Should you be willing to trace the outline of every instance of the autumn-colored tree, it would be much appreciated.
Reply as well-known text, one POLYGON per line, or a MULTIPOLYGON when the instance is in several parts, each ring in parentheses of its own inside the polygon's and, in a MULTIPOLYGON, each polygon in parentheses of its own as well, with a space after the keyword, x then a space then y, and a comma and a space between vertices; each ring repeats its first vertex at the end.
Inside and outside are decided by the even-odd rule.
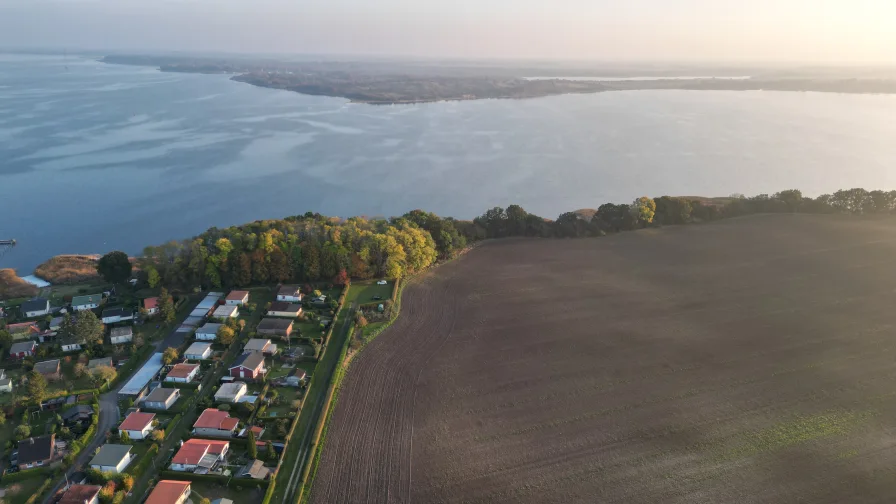
POLYGON ((278 248, 274 248, 269 256, 270 260, 269 269, 269 273, 270 279, 279 282, 283 282, 289 279, 291 275, 289 260, 285 254, 278 248))
POLYGON ((173 323, 176 317, 176 313, 173 301, 167 289, 162 287, 158 300, 159 313, 161 320, 167 323, 173 323))
POLYGON ((251 284, 252 278, 252 264, 249 255, 245 253, 240 253, 236 260, 232 265, 233 275, 232 273, 234 283, 239 286, 247 286, 251 284))
POLYGON ((644 226, 652 223, 655 215, 656 208, 656 204, 653 199, 646 197, 642 197, 635 200, 631 206, 631 211, 637 222, 644 226))
POLYGON ((85 376, 88 372, 88 370, 86 366, 82 363, 77 363, 74 367, 73 372, 76 378, 81 378, 85 376))
POLYGON ((165 365, 170 365, 179 359, 179 353, 177 349, 173 347, 168 347, 163 351, 162 360, 165 365))
POLYGON ((343 267, 336 276, 333 281, 334 284, 342 286, 348 285, 349 281, 349 277, 347 271, 343 267))
POLYGON ((156 429, 152 431, 150 436, 151 440, 157 443, 159 443, 163 442, 165 438, 165 434, 164 431, 156 429))
POLYGON ((232 328, 225 325, 222 325, 217 332, 217 339, 220 344, 227 346, 231 345, 235 337, 235 332, 232 328))
POLYGON ((94 382, 100 385, 113 381, 117 376, 117 372, 114 367, 109 366, 101 365, 103 366, 98 366, 91 371, 94 382))
POLYGON ((31 404, 39 407, 46 396, 47 382, 44 376, 40 373, 36 371, 32 371, 27 374, 27 401, 31 404))

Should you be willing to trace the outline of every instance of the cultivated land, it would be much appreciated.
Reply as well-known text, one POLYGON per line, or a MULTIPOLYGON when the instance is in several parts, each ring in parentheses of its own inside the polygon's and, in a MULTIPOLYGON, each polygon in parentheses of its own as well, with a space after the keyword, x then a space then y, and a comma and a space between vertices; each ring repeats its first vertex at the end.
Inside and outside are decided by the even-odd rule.
POLYGON ((744 218, 703 225, 647 230, 588 240, 509 240, 488 243, 406 287, 400 319, 353 360, 332 419, 310 500, 314 503, 550 503, 891 502, 896 486, 892 473, 896 453, 896 218, 869 220, 834 216, 781 215, 744 218))

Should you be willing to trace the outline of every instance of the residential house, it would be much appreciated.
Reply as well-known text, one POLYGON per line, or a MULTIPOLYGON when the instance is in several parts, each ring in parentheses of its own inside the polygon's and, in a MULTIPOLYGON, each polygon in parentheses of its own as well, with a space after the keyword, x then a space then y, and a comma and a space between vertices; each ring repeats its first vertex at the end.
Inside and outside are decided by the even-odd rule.
POLYGON ((238 378, 257 379, 261 378, 266 372, 264 365, 265 363, 263 354, 256 352, 250 352, 240 356, 229 369, 230 376, 238 378))
POLYGON ((104 444, 90 462, 90 468, 98 470, 102 472, 110 472, 116 474, 123 472, 126 467, 137 457, 131 453, 132 446, 119 444, 104 444))
POLYGON ((7 325, 7 330, 11 335, 13 340, 18 340, 29 339, 37 335, 41 332, 39 326, 34 322, 25 322, 21 323, 11 324, 7 325))
POLYGON ((293 329, 293 321, 288 319, 266 317, 261 320, 256 329, 256 333, 260 335, 279 336, 284 338, 289 336, 293 329))
POLYGON ((51 319, 48 329, 53 332, 55 332, 59 330, 64 320, 64 317, 60 316, 61 317, 55 317, 51 319))
POLYGON ((129 343, 133 341, 133 328, 129 326, 127 327, 116 327, 111 329, 110 336, 110 341, 112 345, 129 343))
POLYGON ((6 369, 0 369, 0 392, 13 392, 12 381, 10 378, 6 376, 6 369))
POLYGON ((47 361, 39 362, 34 365, 34 371, 36 371, 43 375, 46 379, 50 380, 61 379, 61 372, 60 361, 57 359, 47 361))
POLYGON ((151 316, 157 314, 159 310, 158 303, 160 298, 156 297, 150 297, 152 298, 147 298, 143 300, 143 307, 147 314, 147 315, 151 316))
POLYGON ((265 429, 261 426, 252 426, 248 428, 243 428, 239 434, 239 437, 244 438, 248 437, 249 432, 253 433, 258 443, 261 439, 265 431, 265 429))
POLYGON ((74 336, 69 336, 65 337, 57 338, 56 343, 60 345, 62 352, 73 352, 82 350, 84 345, 87 344, 85 340, 78 338, 74 336))
POLYGON ((101 486, 95 485, 72 484, 65 492, 57 504, 99 504, 99 494, 102 488, 101 486))
POLYGON ((143 406, 148 409, 163 410, 167 410, 176 403, 176 402, 180 397, 180 390, 175 388, 169 388, 157 387, 144 398, 143 406))
POLYGON ((183 504, 187 501, 191 494, 191 489, 190 482, 186 481, 166 480, 161 480, 155 486, 144 504, 183 504))
POLYGON ((223 324, 215 323, 207 323, 203 325, 203 326, 196 330, 195 337, 197 340, 208 341, 212 341, 216 339, 218 330, 223 324))
POLYGON ((303 313, 302 304, 295 304, 284 302, 275 302, 271 304, 266 316, 275 317, 297 318, 303 313))
POLYGON ((62 412, 61 417, 64 423, 68 425, 78 422, 89 420, 94 413, 93 407, 88 405, 77 405, 62 412))
POLYGON ((102 358, 90 359, 87 366, 90 371, 98 367, 103 366, 114 367, 114 363, 112 357, 102 358))
POLYGON ((131 440, 139 440, 146 439, 150 434, 152 430, 155 414, 137 411, 128 415, 126 419, 119 425, 119 430, 127 433, 131 440))
POLYGON ((184 442, 173 458, 171 464, 171 470, 178 471, 206 473, 215 469, 220 462, 224 461, 229 448, 229 442, 221 440, 213 440, 197 439, 193 438, 184 442))
POLYGON ((299 288, 295 286, 281 286, 277 293, 276 300, 281 301, 296 303, 300 303, 303 296, 299 288))
POLYGON ((73 297, 71 304, 72 311, 80 311, 92 309, 99 307, 103 300, 102 294, 91 294, 89 295, 77 296, 73 297))
POLYGON ((299 387, 305 379, 307 375, 305 370, 297 367, 298 368, 294 368, 284 380, 287 385, 295 387, 299 387))
POLYGON ((234 436, 238 428, 239 419, 230 417, 228 412, 219 410, 214 408, 209 408, 204 410, 196 421, 193 426, 193 434, 203 436, 228 437, 234 436))
POLYGON ((225 299, 225 304, 230 305, 239 306, 248 303, 249 297, 249 292, 240 290, 233 290, 225 299))
POLYGON ((20 307, 20 309, 24 314, 26 318, 32 318, 46 315, 50 313, 50 304, 48 299, 42 298, 36 298, 25 302, 20 307))
POLYGON ((229 318, 235 318, 239 316, 239 310, 238 306, 232 305, 223 305, 216 308, 212 316, 216 318, 222 319, 229 318))
POLYGON ((23 342, 15 343, 10 347, 10 357, 14 359, 20 360, 26 357, 33 356, 38 346, 34 341, 27 341, 23 342))
POLYGON ((134 313, 132 309, 123 307, 114 307, 103 310, 102 315, 102 322, 105 324, 110 324, 124 321, 133 320, 134 316, 134 313))
POLYGON ((49 465, 54 458, 55 454, 55 433, 47 436, 31 437, 18 442, 18 456, 17 463, 20 469, 22 470, 49 465))
POLYGON ((216 392, 214 396, 216 402, 237 403, 248 391, 246 383, 242 382, 223 383, 216 392))
POLYGON ((268 478, 270 471, 268 468, 264 467, 264 463, 260 460, 254 459, 241 468, 237 473, 237 477, 244 478, 250 478, 258 480, 264 480, 268 478))
POLYGON ((200 364, 189 364, 181 363, 173 366, 166 376, 164 381, 168 382, 183 383, 191 383, 196 377, 200 368, 200 364))
POLYGON ((208 359, 212 353, 211 343, 206 343, 195 342, 185 351, 184 356, 186 359, 197 360, 201 360, 208 359))
POLYGON ((244 353, 253 352, 259 352, 265 355, 274 355, 277 351, 277 345, 274 344, 268 339, 253 338, 248 340, 244 347, 244 353))

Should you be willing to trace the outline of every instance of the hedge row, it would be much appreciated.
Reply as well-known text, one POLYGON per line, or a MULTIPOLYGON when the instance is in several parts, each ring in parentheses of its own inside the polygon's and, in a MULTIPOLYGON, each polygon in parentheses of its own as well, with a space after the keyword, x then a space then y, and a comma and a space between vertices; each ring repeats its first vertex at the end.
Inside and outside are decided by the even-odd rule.
POLYGON ((164 388, 190 389, 194 390, 199 388, 201 382, 193 382, 187 383, 173 382, 167 381, 163 383, 164 388))
POLYGON ((24 504, 34 504, 42 497, 44 493, 51 489, 57 479, 55 477, 51 477, 46 480, 28 499, 24 504))
POLYGON ((4 484, 22 481, 34 478, 42 477, 46 477, 46 475, 51 473, 54 471, 49 467, 41 467, 39 468, 22 470, 14 473, 8 473, 4 475, 2 479, 4 484))
POLYGON ((153 458, 157 455, 159 448, 158 444, 153 443, 144 456, 138 463, 128 468, 125 472, 131 475, 136 479, 140 478, 152 462, 153 458))
POLYGON ((205 474, 198 474, 186 472, 164 470, 160 472, 160 478, 186 481, 203 482, 214 482, 225 486, 236 487, 267 488, 269 484, 269 480, 257 480, 249 478, 233 478, 228 476, 205 474))

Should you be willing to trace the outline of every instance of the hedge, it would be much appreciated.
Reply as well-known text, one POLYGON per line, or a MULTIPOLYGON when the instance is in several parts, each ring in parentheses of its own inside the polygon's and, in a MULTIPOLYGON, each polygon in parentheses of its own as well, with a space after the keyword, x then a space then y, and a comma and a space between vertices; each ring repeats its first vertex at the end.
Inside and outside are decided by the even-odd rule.
POLYGON ((181 383, 179 382, 170 382, 166 381, 164 384, 164 388, 190 389, 196 390, 200 387, 200 382, 181 383))
POLYGON ((46 492, 50 489, 55 482, 57 478, 51 477, 46 480, 35 492, 34 494, 29 497, 25 504, 35 504, 42 496, 46 492))
POLYGON ((2 480, 4 484, 9 483, 17 482, 39 477, 45 477, 45 475, 52 473, 53 470, 49 467, 36 468, 23 470, 13 473, 8 473, 3 476, 2 480))
POLYGON ((224 486, 243 487, 266 488, 269 484, 269 480, 257 480, 249 478, 238 478, 220 475, 203 474, 166 470, 160 471, 160 477, 166 479, 182 480, 198 482, 212 482, 224 485, 224 486))
POLYGON ((182 417, 180 414, 176 414, 171 420, 163 431, 166 437, 170 434, 173 429, 176 428, 178 424, 182 417))
POLYGON ((142 459, 136 464, 127 469, 125 472, 131 475, 136 479, 140 478, 152 462, 153 458, 157 455, 159 448, 157 444, 153 443, 148 450, 142 459))

